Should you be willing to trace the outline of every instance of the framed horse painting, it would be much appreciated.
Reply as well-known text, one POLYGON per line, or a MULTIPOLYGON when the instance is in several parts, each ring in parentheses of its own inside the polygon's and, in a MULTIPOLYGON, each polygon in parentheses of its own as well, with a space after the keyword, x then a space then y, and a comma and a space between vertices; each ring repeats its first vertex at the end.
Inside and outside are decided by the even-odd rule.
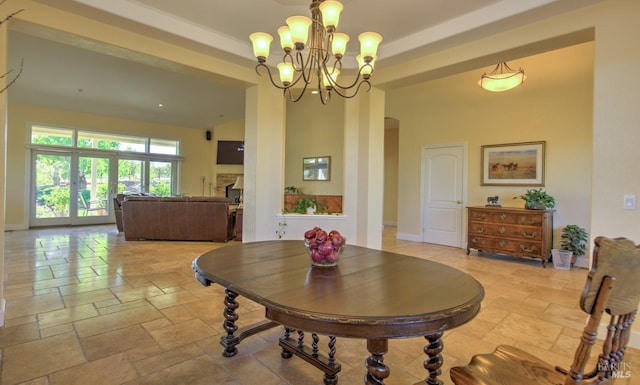
POLYGON ((544 186, 545 144, 544 140, 537 142, 531 142, 489 145, 482 145, 482 181, 481 185, 541 186, 544 186))

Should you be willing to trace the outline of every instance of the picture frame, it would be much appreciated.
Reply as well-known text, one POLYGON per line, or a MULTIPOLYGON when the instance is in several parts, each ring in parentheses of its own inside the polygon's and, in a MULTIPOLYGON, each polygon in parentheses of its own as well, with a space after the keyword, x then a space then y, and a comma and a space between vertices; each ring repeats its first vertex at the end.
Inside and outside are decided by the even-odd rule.
POLYGON ((517 186, 544 186, 545 160, 545 141, 539 141, 535 142, 529 142, 487 145, 481 145, 481 162, 482 168, 481 185, 488 186, 498 186, 502 185, 517 186))
POLYGON ((303 181, 329 181, 331 176, 331 156, 320 156, 318 157, 307 157, 303 158, 303 181))

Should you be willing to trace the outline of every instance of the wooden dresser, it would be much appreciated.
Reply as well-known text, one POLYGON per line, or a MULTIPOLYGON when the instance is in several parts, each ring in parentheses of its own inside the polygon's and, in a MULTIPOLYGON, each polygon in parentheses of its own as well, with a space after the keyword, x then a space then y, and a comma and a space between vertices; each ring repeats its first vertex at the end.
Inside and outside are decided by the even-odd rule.
POLYGON ((546 267, 546 261, 550 258, 553 239, 553 210, 535 210, 520 208, 510 208, 476 206, 468 208, 468 215, 467 256, 471 249, 486 252, 510 255, 516 257, 529 257, 541 259, 543 267, 546 267))

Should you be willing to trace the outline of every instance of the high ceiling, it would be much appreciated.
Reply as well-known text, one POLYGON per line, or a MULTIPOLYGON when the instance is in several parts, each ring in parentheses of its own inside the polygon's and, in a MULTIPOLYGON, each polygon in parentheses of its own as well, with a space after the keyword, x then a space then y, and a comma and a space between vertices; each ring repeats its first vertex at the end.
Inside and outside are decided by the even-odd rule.
MULTIPOLYGON (((177 72, 96 49, 89 50, 58 36, 34 33, 32 29, 18 21, 12 24, 9 36, 9 66, 16 69, 24 59, 24 71, 18 82, 11 87, 9 94, 10 101, 198 128, 209 128, 224 122, 244 116, 244 85, 223 84, 210 78, 177 72)), ((352 36, 348 56, 354 57, 358 48, 357 37, 359 33, 372 30, 384 35, 376 64, 379 68, 523 25, 594 3, 600 0, 404 0, 394 1, 342 0, 344 8, 338 29, 352 36)), ((215 54, 226 60, 252 68, 255 64, 248 36, 253 31, 263 31, 276 35, 276 30, 289 15, 308 15, 310 0, 74 0, 55 0, 56 7, 151 36, 160 36, 164 39, 215 54)), ((0 14, 11 12, 10 1, 4 4, 0 14)), ((277 35, 272 46, 272 52, 277 51, 279 45, 277 35)), ((35 0, 50 6, 51 0, 35 0)))

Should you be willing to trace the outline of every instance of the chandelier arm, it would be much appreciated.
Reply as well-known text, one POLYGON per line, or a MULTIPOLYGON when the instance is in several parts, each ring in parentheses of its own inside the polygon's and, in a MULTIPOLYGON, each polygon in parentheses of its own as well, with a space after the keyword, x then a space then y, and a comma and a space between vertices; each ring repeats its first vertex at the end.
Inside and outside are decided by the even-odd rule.
POLYGON ((323 93, 321 89, 319 92, 320 102, 324 105, 328 104, 331 98, 331 93, 330 91, 326 91, 326 97, 327 98, 323 97, 323 93))
MULTIPOLYGON (((255 68, 256 73, 260 76, 259 68, 264 68, 268 75, 269 79, 273 86, 279 89, 286 90, 296 85, 302 77, 298 70, 294 72, 298 72, 298 76, 294 78, 294 80, 288 85, 280 85, 274 81, 273 75, 270 69, 267 65, 263 63, 258 63, 255 68)), ((292 64, 293 60, 290 54, 286 53, 283 58, 283 62, 285 62, 288 56, 292 64)), ((296 99, 299 100, 299 98, 296 99)))
POLYGON ((363 79, 357 86, 355 89, 354 93, 350 95, 347 93, 341 91, 346 91, 353 88, 353 87, 346 89, 341 90, 340 88, 333 88, 332 90, 336 92, 341 97, 349 99, 355 97, 359 92, 363 84, 367 84, 367 92, 370 91, 371 87, 369 80, 363 79))
POLYGON ((314 67, 313 62, 312 53, 310 49, 307 55, 306 67, 305 62, 301 51, 296 51, 296 61, 299 65, 299 69, 296 67, 295 71, 300 73, 299 77, 303 78, 306 84, 310 83, 312 76, 312 71, 314 67))
POLYGON ((329 61, 331 57, 329 53, 329 48, 332 47, 333 41, 333 33, 324 33, 324 29, 323 28, 322 33, 322 34, 327 36, 325 40, 323 35, 322 39, 320 39, 319 46, 323 48, 321 58, 322 56, 322 62, 325 66, 329 61), (322 45, 322 41, 323 39, 326 41, 324 45, 322 45))
POLYGON ((321 78, 319 75, 317 78, 317 87, 318 95, 322 104, 325 105, 330 101, 331 97, 331 90, 322 88, 322 83, 321 78))
POLYGON ((283 93, 285 97, 286 97, 292 102, 297 102, 300 98, 301 97, 300 95, 296 97, 295 97, 293 93, 292 88, 287 88, 283 93))
MULTIPOLYGON (((366 82, 369 86, 369 90, 371 87, 368 77, 362 74, 363 70, 367 67, 371 68, 369 75, 373 72, 373 67, 367 63, 362 66, 359 70, 357 75, 352 84, 345 86, 342 85, 336 81, 330 76, 329 81, 334 88, 338 88, 342 90, 348 90, 358 85, 358 89, 362 83, 362 82, 366 82)), ((341 63, 340 66, 341 69, 341 63)))
POLYGON ((292 89, 294 88, 290 87, 289 88, 289 99, 293 102, 298 102, 304 95, 309 84, 310 83, 304 82, 304 85, 301 90, 298 96, 294 96, 292 89))
POLYGON ((297 102, 300 98, 302 94, 298 95, 300 96, 295 97, 293 93, 292 88, 287 88, 287 89, 283 91, 284 96, 288 98, 291 102, 297 102))
POLYGON ((274 86, 279 89, 285 90, 291 87, 289 86, 282 86, 277 84, 274 80, 271 72, 268 66, 262 63, 260 63, 256 65, 255 69, 256 73, 260 76, 259 68, 264 68, 266 71, 269 77, 269 79, 273 86, 274 86))

